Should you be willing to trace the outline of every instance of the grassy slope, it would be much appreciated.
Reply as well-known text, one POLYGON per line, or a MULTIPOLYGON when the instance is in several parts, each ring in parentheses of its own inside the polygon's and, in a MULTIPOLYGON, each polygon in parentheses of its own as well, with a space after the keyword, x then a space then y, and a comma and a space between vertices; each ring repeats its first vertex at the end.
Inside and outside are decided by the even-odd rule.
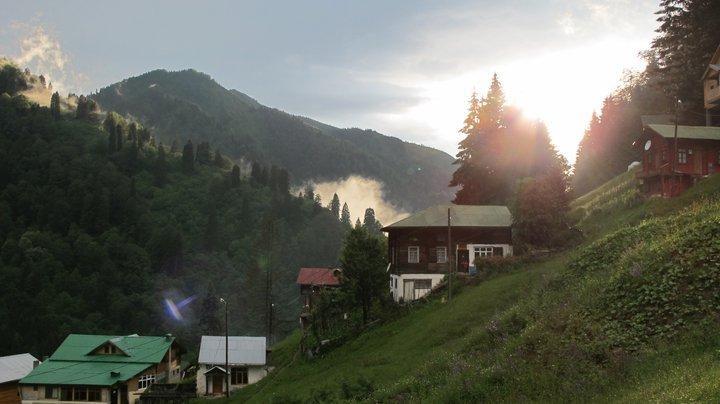
MULTIPOLYGON (((575 251, 559 255, 546 262, 529 265, 521 271, 500 276, 467 289, 448 305, 435 301, 422 306, 396 321, 377 327, 322 358, 311 361, 292 359, 297 336, 281 343, 274 354, 279 370, 265 380, 238 393, 232 401, 257 401, 321 398, 328 390, 337 400, 341 384, 364 378, 376 389, 371 397, 376 400, 398 399, 412 401, 493 400, 551 400, 566 399, 603 401, 678 400, 702 399, 720 394, 720 337, 708 338, 705 329, 694 326, 680 328, 683 332, 666 341, 626 350, 619 357, 600 360, 600 365, 573 350, 573 327, 582 327, 583 313, 603 310, 598 296, 607 285, 624 286, 618 278, 626 274, 628 257, 635 253, 648 258, 651 252, 672 253, 666 246, 675 242, 674 229, 700 227, 705 217, 717 217, 720 204, 705 203, 720 196, 720 175, 703 181, 679 198, 642 200, 634 194, 634 173, 630 171, 573 202, 573 214, 580 219, 579 226, 588 236, 588 242, 575 251), (615 240, 622 250, 598 259, 611 264, 594 274, 570 280, 565 264, 579 256, 591 254, 598 245, 593 242, 607 243, 606 235, 620 229, 631 234, 636 225, 652 217, 667 217, 671 220, 656 220, 642 226, 637 244, 623 251, 631 243, 615 240), (700 201, 689 213, 675 217, 675 212, 695 201, 700 201), (645 243, 643 238, 659 240, 657 245, 645 243), (660 225, 659 235, 649 231, 660 225)), ((616 326, 610 319, 606 327, 616 326)))

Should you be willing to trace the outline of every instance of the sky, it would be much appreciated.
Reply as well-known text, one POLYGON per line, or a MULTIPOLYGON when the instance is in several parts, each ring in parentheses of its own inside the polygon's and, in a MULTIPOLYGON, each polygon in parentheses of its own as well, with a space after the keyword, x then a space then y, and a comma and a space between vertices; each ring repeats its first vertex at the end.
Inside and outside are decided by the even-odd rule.
POLYGON ((419 1, 358 0, 296 1, 106 1, 80 2, 0 0, 0 55, 9 56, 38 73, 44 73, 64 92, 88 93, 118 81, 154 69, 178 70, 192 68, 209 74, 223 86, 244 92, 266 105, 342 127, 371 128, 388 135, 437 148, 455 155, 468 99, 474 90, 485 93, 493 73, 499 74, 508 102, 521 108, 527 116, 544 120, 557 147, 571 162, 592 112, 599 109, 604 97, 616 88, 627 69, 642 69, 639 52, 647 48, 654 35, 657 0, 419 1))

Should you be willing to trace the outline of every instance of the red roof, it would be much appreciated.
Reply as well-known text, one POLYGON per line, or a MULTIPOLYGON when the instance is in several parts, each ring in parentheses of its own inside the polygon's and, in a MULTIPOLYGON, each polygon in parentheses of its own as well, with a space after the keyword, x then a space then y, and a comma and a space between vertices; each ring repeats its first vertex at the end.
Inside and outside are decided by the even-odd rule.
POLYGON ((301 268, 297 278, 297 283, 301 285, 324 286, 336 286, 340 284, 340 280, 335 276, 335 272, 340 270, 339 269, 327 268, 301 268))

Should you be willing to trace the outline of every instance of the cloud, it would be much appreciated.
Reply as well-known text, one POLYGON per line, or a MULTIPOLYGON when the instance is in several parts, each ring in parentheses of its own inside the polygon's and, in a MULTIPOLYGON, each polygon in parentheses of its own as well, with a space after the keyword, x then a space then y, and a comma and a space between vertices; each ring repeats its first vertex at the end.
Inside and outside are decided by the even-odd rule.
POLYGON ((43 26, 17 22, 10 24, 11 33, 16 36, 19 49, 19 54, 9 57, 21 67, 27 67, 35 74, 45 76, 47 82, 52 84, 54 90, 61 91, 72 91, 82 83, 88 81, 86 77, 72 69, 70 56, 63 50, 59 40, 52 36, 43 26))
POLYGON ((566 35, 573 35, 576 31, 574 19, 572 13, 566 12, 558 21, 558 23, 566 35))
POLYGON ((362 221, 366 209, 369 207, 374 209, 376 217, 383 225, 387 225, 399 220, 408 215, 408 212, 398 208, 384 198, 384 184, 374 179, 354 175, 347 178, 335 181, 313 183, 316 193, 321 196, 323 203, 327 204, 332 198, 334 193, 337 193, 341 203, 347 203, 350 211, 353 223, 358 217, 362 221))

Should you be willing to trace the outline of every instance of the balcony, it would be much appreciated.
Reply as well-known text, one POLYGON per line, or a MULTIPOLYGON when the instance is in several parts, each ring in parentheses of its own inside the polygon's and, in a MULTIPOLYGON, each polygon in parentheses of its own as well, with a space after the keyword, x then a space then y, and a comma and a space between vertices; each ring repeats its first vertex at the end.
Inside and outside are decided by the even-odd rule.
POLYGON ((448 273, 449 269, 449 263, 399 263, 397 264, 393 264, 390 272, 394 274, 420 273, 435 274, 441 274, 448 273))

